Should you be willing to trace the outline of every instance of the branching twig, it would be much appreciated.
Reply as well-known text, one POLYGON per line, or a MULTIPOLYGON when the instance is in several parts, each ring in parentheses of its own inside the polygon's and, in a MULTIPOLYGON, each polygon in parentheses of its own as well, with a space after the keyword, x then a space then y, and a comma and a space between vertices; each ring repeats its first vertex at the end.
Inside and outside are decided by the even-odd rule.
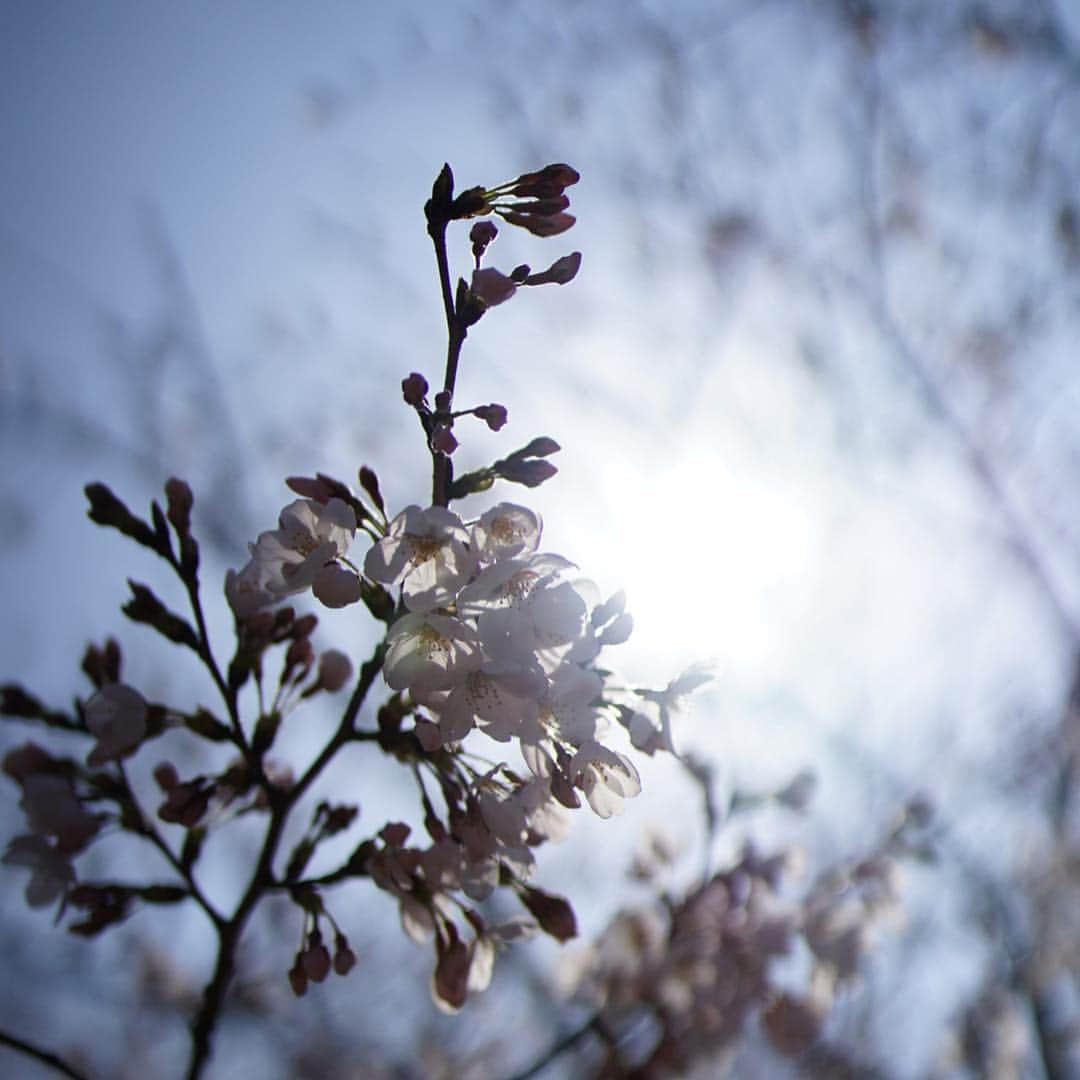
POLYGON ((75 1080, 89 1080, 86 1076, 76 1070, 65 1062, 57 1055, 43 1049, 25 1040, 0 1030, 0 1045, 5 1045, 24 1055, 35 1059, 52 1068, 58 1072, 75 1080))
POLYGON ((255 869, 232 917, 227 921, 217 921, 218 953, 213 974, 203 993, 203 1001, 192 1027, 192 1049, 187 1080, 196 1080, 210 1056, 214 1031, 220 1018, 228 987, 235 973, 235 954, 247 921, 262 898, 275 888, 273 864, 290 813, 302 796, 342 746, 355 737, 354 723, 367 694, 381 670, 385 646, 381 643, 361 669, 357 684, 337 731, 295 785, 286 791, 272 787, 267 791, 271 801, 270 819, 255 869))

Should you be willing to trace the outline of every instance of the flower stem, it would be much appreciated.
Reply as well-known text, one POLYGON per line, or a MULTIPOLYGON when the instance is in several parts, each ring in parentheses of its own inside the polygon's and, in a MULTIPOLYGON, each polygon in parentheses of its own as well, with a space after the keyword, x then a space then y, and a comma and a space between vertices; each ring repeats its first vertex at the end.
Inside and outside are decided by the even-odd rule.
MULTIPOLYGON (((467 332, 456 312, 451 282, 446 242, 447 222, 439 220, 429 223, 428 233, 431 237, 435 251, 447 328, 448 340, 443 389, 451 398, 446 407, 450 411, 455 387, 460 354, 467 332)), ((445 507, 449 505, 453 471, 452 461, 449 456, 432 447, 433 465, 433 505, 445 507)))

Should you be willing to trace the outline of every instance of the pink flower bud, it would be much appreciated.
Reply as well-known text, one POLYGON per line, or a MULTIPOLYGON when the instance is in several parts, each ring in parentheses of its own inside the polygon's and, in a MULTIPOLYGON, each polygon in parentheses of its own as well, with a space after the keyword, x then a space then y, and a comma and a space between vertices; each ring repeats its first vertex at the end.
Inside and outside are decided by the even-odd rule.
POLYGON ((301 997, 306 994, 308 986, 308 979, 303 967, 300 954, 297 954, 293 967, 289 970, 288 975, 290 986, 295 996, 301 997))
POLYGON ((319 983, 325 980, 331 970, 331 959, 329 951, 319 938, 317 930, 311 937, 312 942, 302 954, 302 962, 304 973, 312 982, 319 983))
POLYGON ((468 946, 455 936, 446 946, 440 939, 435 940, 438 959, 433 977, 432 986, 435 1003, 444 1011, 455 1012, 463 1006, 467 998, 470 958, 468 946))
POLYGON ((472 227, 469 234, 472 245, 472 252, 478 263, 486 248, 495 238, 498 232, 497 226, 491 220, 483 220, 475 223, 472 227))
POLYGON ((581 262, 581 252, 574 252, 557 260, 546 271, 527 276, 522 283, 529 286, 550 283, 565 284, 571 281, 577 275, 581 262))
POLYGON ((437 393, 435 397, 435 402, 436 410, 442 412, 449 412, 452 400, 450 392, 446 390, 442 390, 437 393))
POLYGON ((398 822, 389 823, 378 833, 388 847, 395 848, 403 846, 407 839, 411 831, 410 827, 406 824, 398 822))
POLYGON ((34 743, 27 743, 8 752, 4 757, 2 763, 3 772, 20 784, 29 776, 35 773, 55 771, 57 763, 53 757, 34 743))
POLYGON ((415 408, 421 407, 428 391, 428 384, 426 380, 421 374, 414 372, 401 381, 402 391, 405 402, 415 408))
POLYGON ((346 655, 338 650, 329 649, 321 655, 318 668, 319 686, 329 692, 335 692, 343 687, 350 678, 352 673, 352 664, 346 655))
POLYGON ((473 410, 475 416, 485 421, 492 431, 498 431, 506 424, 508 415, 507 409, 501 405, 493 403, 485 406, 480 406, 473 410))
POLYGON ((541 170, 519 176, 510 194, 520 197, 530 197, 545 198, 561 194, 565 187, 571 186, 580 180, 580 174, 572 167, 564 163, 556 163, 546 166, 541 170))
POLYGON ((451 455, 458 447, 458 441, 449 429, 441 426, 432 436, 432 445, 435 450, 447 455, 451 455))
POLYGON ((560 942, 565 942, 577 935, 576 920, 572 907, 565 899, 546 893, 539 889, 523 885, 519 894, 523 903, 545 932, 560 942))
POLYGON ((571 228, 576 223, 576 218, 571 214, 564 212, 557 213, 550 216, 541 216, 513 211, 504 211, 501 215, 508 224, 519 226, 539 237, 547 237, 557 235, 571 228))
POLYGON ((495 306, 504 302, 513 296, 517 287, 514 281, 496 269, 486 268, 474 271, 470 287, 471 292, 482 301, 488 307, 495 306))
POLYGON ((335 953, 333 959, 333 971, 340 976, 345 976, 357 963, 356 956, 343 935, 338 935, 335 942, 335 953))
POLYGON ((171 762, 165 761, 156 766, 153 772, 154 779, 163 791, 167 792, 179 783, 179 777, 175 767, 171 762))
POLYGON ((499 464, 499 474, 508 480, 530 487, 536 487, 556 474, 557 468, 549 462, 535 459, 522 460, 518 459, 512 459, 499 464))
POLYGON ((312 585, 312 590, 315 597, 328 608, 340 609, 358 601, 362 594, 362 586, 359 578, 354 572, 334 563, 330 563, 316 572, 312 585))

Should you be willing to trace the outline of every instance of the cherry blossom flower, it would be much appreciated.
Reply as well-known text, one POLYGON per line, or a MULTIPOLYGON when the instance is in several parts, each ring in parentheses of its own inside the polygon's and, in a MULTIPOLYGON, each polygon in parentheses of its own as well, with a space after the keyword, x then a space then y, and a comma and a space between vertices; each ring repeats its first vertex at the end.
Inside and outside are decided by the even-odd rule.
POLYGON ((75 883, 76 877, 70 858, 39 835, 28 835, 12 838, 1 861, 6 865, 30 868, 31 876, 25 891, 25 899, 31 908, 44 907, 65 896, 69 887, 75 883))
MULTIPOLYGON (((496 560, 483 568, 473 581, 463 588, 458 598, 459 609, 472 614, 512 607, 522 607, 533 591, 557 580, 559 576, 574 568, 574 564, 560 556, 548 553, 539 554, 525 553, 511 557, 511 553, 504 550, 496 560)), ((505 525, 496 527, 496 532, 511 536, 523 528, 522 520, 508 514, 498 516, 512 518, 505 525)), ((473 535, 488 548, 489 534, 482 518, 478 525, 481 531, 473 535)))
POLYGON ((672 716, 680 710, 688 696, 715 678, 710 664, 700 663, 691 666, 671 681, 663 691, 635 690, 636 696, 648 703, 649 709, 633 708, 620 708, 620 720, 630 733, 632 744, 638 749, 650 755, 659 749, 675 754, 672 736, 672 716), (655 714, 655 720, 650 714, 655 714))
POLYGON ((541 706, 541 721, 546 733, 577 746, 593 738, 597 727, 597 711, 594 704, 603 694, 603 680, 596 672, 570 663, 563 663, 550 674, 548 688, 541 706))
POLYGON ((464 613, 477 616, 477 626, 487 655, 501 663, 534 666, 548 661, 555 666, 560 657, 544 657, 539 654, 571 644, 581 635, 587 612, 587 605, 579 589, 579 584, 558 579, 574 565, 557 555, 535 554, 523 557, 503 558, 483 569, 458 597, 458 608, 464 613))
POLYGON ((23 796, 20 805, 26 814, 31 830, 38 835, 55 837, 59 848, 66 852, 81 851, 102 826, 100 818, 86 811, 76 795, 70 781, 64 776, 54 773, 38 772, 25 777, 22 781, 23 796))
POLYGON ((509 503, 500 503, 483 514, 472 530, 473 541, 480 558, 487 563, 501 558, 533 554, 538 546, 543 524, 539 515, 525 507, 509 503))
POLYGON ((236 619, 243 622, 259 611, 277 602, 278 597, 267 588, 265 569, 257 562, 251 559, 239 573, 231 569, 226 572, 225 592, 228 603, 236 619))
POLYGON ((147 703, 138 690, 121 683, 111 683, 104 686, 89 699, 84 708, 86 727, 99 740, 86 759, 90 767, 97 767, 108 761, 120 760, 135 751, 146 734, 147 703))
POLYGON ((625 799, 635 796, 640 793, 641 787, 640 777, 632 763, 628 758, 592 740, 584 744, 571 759, 568 769, 572 782, 583 791, 592 809, 600 818, 608 818, 621 811, 625 799))
POLYGON ((278 530, 263 532, 251 548, 252 557, 260 572, 259 584, 263 589, 279 597, 299 593, 312 586, 319 571, 347 553, 356 530, 355 512, 342 499, 332 498, 324 504, 308 499, 298 499, 281 511, 278 530))
POLYGON ((536 722, 539 711, 539 701, 546 688, 546 681, 540 671, 523 669, 500 670, 499 666, 488 663, 478 670, 470 671, 450 693, 439 709, 441 730, 446 741, 458 741, 466 736, 477 720, 481 721, 487 734, 501 742, 532 728, 537 738, 541 732, 536 722))
POLYGON ((397 690, 407 689, 420 694, 450 689, 459 683, 469 671, 476 670, 482 659, 476 632, 463 622, 452 617, 433 614, 408 613, 397 620, 388 632, 384 676, 388 685, 397 690))
POLYGON ((469 534, 457 515, 441 507, 431 507, 425 510, 411 504, 390 523, 387 535, 369 550, 365 559, 365 572, 370 579, 386 584, 402 583, 405 606, 412 612, 427 612, 448 604, 476 570, 477 559, 469 544, 469 534))
POLYGON ((569 810, 554 799, 551 792, 550 776, 538 777, 527 781, 516 791, 516 797, 525 809, 529 842, 534 845, 544 841, 559 842, 568 835, 571 823, 569 810))

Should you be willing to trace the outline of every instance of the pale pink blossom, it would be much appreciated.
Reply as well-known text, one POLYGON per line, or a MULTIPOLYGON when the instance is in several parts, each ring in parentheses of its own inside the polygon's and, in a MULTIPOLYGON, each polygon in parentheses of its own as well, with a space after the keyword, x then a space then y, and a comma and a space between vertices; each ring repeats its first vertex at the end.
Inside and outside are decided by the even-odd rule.
POLYGON ((279 598, 266 587, 266 575, 260 564, 251 559, 239 573, 231 569, 226 572, 225 594, 230 607, 235 617, 242 622, 260 610, 277 602, 279 598))
POLYGON ((538 546, 542 529, 542 522, 539 515, 525 507, 509 503, 500 503, 483 514, 472 530, 474 545, 481 559, 486 562, 509 557, 533 554, 538 546))
POLYGON ((362 594, 360 579, 355 572, 332 561, 316 571, 312 584, 313 595, 328 608, 339 609, 357 602, 362 594))
POLYGON ((339 498, 332 498, 324 504, 308 499, 298 499, 281 511, 278 530, 263 532, 251 548, 252 559, 259 567, 257 578, 262 588, 278 597, 300 593, 313 585, 317 573, 328 564, 347 554, 355 533, 356 523, 354 510, 339 498))
POLYGON ((542 702, 540 718, 546 733, 562 741, 577 746, 595 737, 597 726, 597 704, 603 692, 603 680, 595 671, 569 663, 563 663, 550 673, 548 689, 542 702))
POLYGON ((474 992, 481 992, 489 986, 493 973, 496 954, 496 942, 489 934, 479 934, 472 943, 469 950, 469 970, 467 984, 467 990, 474 992))
POLYGON ((23 795, 20 805, 26 814, 31 830, 38 835, 55 837, 59 848, 66 852, 81 851, 101 827, 101 819, 85 810, 68 779, 60 774, 41 772, 26 776, 22 782, 23 795))
POLYGON ((520 800, 498 785, 481 781, 476 797, 482 819, 493 836, 503 843, 512 846, 519 845, 523 840, 526 828, 526 811, 520 800))
POLYGON ((487 655, 500 663, 527 666, 558 662, 558 658, 540 655, 573 643, 582 634, 588 607, 576 584, 559 579, 573 565, 559 556, 545 554, 499 560, 487 567, 461 592, 458 602, 460 611, 477 616, 477 625, 487 655))
POLYGON ((558 579, 561 575, 574 568, 574 564, 560 556, 548 553, 536 554, 522 552, 520 556, 499 558, 493 563, 485 567, 468 586, 463 589, 458 598, 459 609, 476 615, 486 611, 522 607, 534 591, 558 579))
POLYGON ((468 672, 477 669, 482 661, 476 632, 461 620, 435 614, 408 613, 397 620, 388 632, 384 676, 390 688, 397 690, 408 689, 422 694, 450 689, 459 683, 468 672))
POLYGON ((443 731, 454 731, 453 740, 460 740, 480 720, 487 735, 500 741, 506 741, 515 736, 522 737, 525 732, 536 738, 542 733, 536 722, 539 712, 539 701, 546 688, 546 681, 540 672, 532 670, 501 670, 493 664, 486 664, 479 670, 469 672, 458 686, 454 688, 440 710, 443 731))
POLYGON ((402 584, 406 607, 415 612, 427 612, 450 603, 475 571, 478 559, 469 544, 469 534, 456 514, 442 507, 431 507, 425 510, 413 504, 400 513, 390 524, 387 535, 371 547, 365 559, 365 573, 371 579, 386 584, 402 584))
POLYGON ((571 821, 569 811, 554 799, 551 793, 550 776, 536 776, 522 784, 515 793, 515 797, 526 813, 526 825, 530 840, 533 844, 548 840, 558 842, 568 835, 571 821))
POLYGON ((572 782, 583 791, 592 809, 600 818, 608 818, 621 811, 625 799, 633 797, 640 793, 641 785, 640 778, 630 759, 594 741, 585 743, 571 759, 568 769, 572 782))
POLYGON ((76 875, 68 855, 61 852, 40 835, 17 836, 11 840, 1 861, 6 865, 25 867, 32 872, 25 891, 25 898, 31 908, 45 907, 64 897, 69 887, 75 883, 76 875))
POLYGON ((92 767, 98 767, 108 761, 120 760, 134 752, 146 734, 147 703, 138 690, 121 683, 111 683, 102 687, 86 702, 84 712, 87 729, 99 740, 88 756, 87 763, 92 767))
POLYGON ((648 703, 649 708, 620 709, 620 719, 630 732, 632 742, 635 747, 650 755, 659 749, 675 754, 672 732, 672 717, 683 708, 687 697, 715 678, 711 665, 701 663, 693 665, 669 682, 663 691, 635 690, 636 696, 648 703))

